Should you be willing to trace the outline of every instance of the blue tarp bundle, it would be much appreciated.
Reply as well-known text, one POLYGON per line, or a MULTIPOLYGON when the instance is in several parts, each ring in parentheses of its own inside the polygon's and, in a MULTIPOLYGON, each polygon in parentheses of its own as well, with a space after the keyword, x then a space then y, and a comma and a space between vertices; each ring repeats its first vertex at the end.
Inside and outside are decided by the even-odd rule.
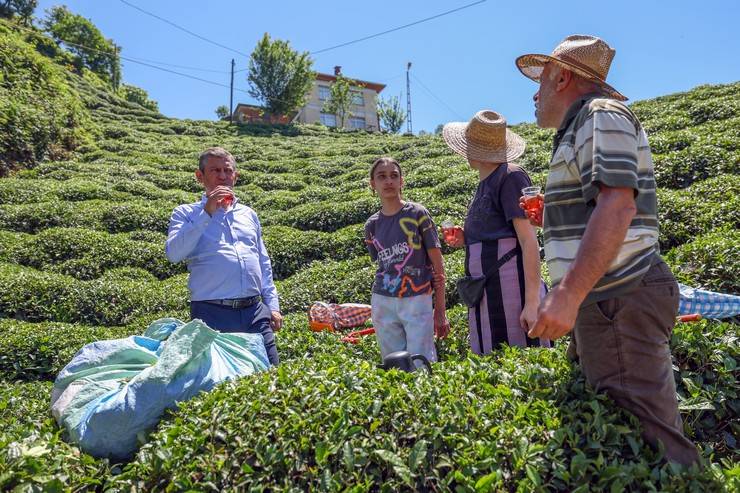
POLYGON ((161 319, 152 323, 142 336, 95 342, 83 347, 57 377, 52 392, 52 412, 58 423, 68 430, 71 440, 92 456, 126 460, 137 450, 137 438, 155 427, 166 409, 174 407, 177 402, 192 398, 200 392, 209 390, 222 381, 252 374, 267 369, 269 364, 261 334, 231 333, 219 333, 197 319, 187 323, 175 319, 161 319))

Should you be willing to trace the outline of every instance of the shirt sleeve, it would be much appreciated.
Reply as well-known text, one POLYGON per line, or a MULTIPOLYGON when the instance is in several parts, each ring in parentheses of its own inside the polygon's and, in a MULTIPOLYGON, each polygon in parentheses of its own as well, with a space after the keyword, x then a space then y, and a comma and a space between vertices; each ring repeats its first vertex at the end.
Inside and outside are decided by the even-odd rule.
POLYGON ((207 227, 211 219, 210 215, 202 208, 196 207, 190 210, 185 206, 179 206, 174 210, 170 220, 165 248, 166 255, 169 260, 174 263, 179 262, 187 258, 196 247, 203 233, 207 227))
POLYGON ((365 224, 365 241, 366 247, 370 256, 373 261, 377 261, 378 255, 378 251, 375 245, 374 240, 374 223, 369 219, 365 224))
POLYGON ((576 157, 581 175, 581 183, 584 200, 590 204, 599 194, 599 184, 609 187, 632 188, 636 196, 638 192, 638 145, 637 130, 632 119, 617 110, 596 110, 576 133, 576 157))
POLYGON ((271 311, 280 311, 279 300, 277 290, 274 283, 271 262, 263 240, 261 225, 255 212, 253 218, 257 228, 256 232, 259 251, 259 259, 261 271, 261 294, 264 304, 268 306, 271 311))
POLYGON ((428 211, 424 207, 420 208, 420 213, 417 220, 418 222, 423 244, 425 249, 436 248, 441 248, 441 245, 436 227, 428 211))
POLYGON ((526 218, 525 211, 520 208, 519 204, 519 200, 522 195, 521 189, 531 186, 531 181, 527 173, 521 169, 515 169, 508 174, 503 181, 500 188, 500 202, 503 213, 507 222, 511 221, 515 218, 526 218))

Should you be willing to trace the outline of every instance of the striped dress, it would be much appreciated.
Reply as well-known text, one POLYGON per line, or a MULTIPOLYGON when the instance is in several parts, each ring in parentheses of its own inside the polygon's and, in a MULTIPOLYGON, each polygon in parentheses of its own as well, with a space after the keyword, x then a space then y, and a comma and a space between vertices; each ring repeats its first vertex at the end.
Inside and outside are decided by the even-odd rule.
MULTIPOLYGON (((550 342, 545 339, 530 339, 519 321, 525 297, 524 269, 521 253, 519 252, 488 278, 483 297, 477 306, 468 310, 471 349, 477 354, 487 354, 502 344, 516 345, 522 347, 535 346, 550 347, 550 342)), ((466 247, 466 258, 465 265, 466 275, 477 276, 489 271, 492 265, 514 248, 518 248, 517 238, 509 237, 490 242, 477 242, 466 247)), ((546 289, 542 282, 540 290, 540 299, 546 295, 546 289)))

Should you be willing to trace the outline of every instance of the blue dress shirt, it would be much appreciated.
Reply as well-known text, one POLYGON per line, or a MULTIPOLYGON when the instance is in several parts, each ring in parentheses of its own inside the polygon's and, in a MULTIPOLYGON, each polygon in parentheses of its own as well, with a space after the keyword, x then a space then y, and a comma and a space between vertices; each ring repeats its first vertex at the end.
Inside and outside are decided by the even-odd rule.
POLYGON ((240 204, 237 198, 228 211, 218 208, 211 217, 204 209, 207 199, 205 194, 199 203, 186 204, 176 207, 171 216, 166 244, 166 256, 172 262, 186 261, 190 273, 188 284, 192 301, 244 298, 261 295, 264 303, 273 311, 279 311, 278 295, 273 280, 271 263, 262 238, 261 226, 256 213, 250 207, 240 204))

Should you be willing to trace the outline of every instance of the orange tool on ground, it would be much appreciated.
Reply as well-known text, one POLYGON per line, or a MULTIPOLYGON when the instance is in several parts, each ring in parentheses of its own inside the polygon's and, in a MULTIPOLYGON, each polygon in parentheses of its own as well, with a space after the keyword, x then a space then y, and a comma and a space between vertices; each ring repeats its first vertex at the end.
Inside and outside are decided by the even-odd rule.
POLYGON ((375 333, 375 329, 373 327, 361 330, 352 332, 347 335, 341 338, 340 341, 347 343, 354 344, 358 344, 361 337, 375 333))

